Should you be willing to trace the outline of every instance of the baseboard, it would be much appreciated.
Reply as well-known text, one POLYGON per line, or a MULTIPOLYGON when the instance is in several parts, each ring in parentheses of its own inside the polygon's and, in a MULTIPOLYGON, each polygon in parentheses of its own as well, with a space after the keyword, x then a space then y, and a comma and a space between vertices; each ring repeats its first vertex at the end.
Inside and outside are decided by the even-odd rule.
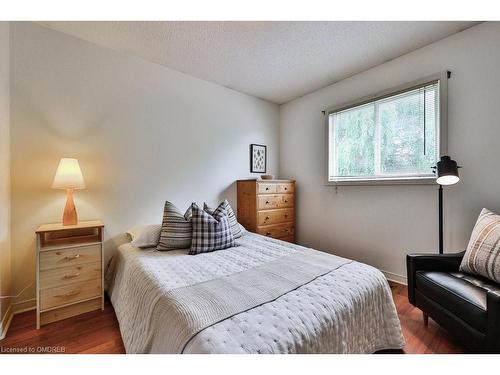
POLYGON ((385 276, 387 280, 404 285, 407 285, 407 280, 406 276, 399 275, 394 273, 382 270, 381 271, 385 276))
POLYGON ((13 315, 13 308, 12 303, 7 310, 1 322, 0 323, 0 340, 3 340, 6 336, 8 330, 12 321, 13 315))
POLYGON ((36 309, 36 299, 30 299, 23 301, 17 302, 12 305, 13 307, 13 315, 36 309))

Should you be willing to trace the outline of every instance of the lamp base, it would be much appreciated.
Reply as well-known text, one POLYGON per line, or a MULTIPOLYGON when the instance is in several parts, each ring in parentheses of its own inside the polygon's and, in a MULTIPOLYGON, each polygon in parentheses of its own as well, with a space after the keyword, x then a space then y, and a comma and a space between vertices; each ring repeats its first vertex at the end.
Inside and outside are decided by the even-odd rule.
POLYGON ((63 214, 62 222, 63 226, 77 225, 78 223, 78 218, 75 205, 74 206, 73 194, 73 190, 75 189, 67 189, 67 198, 66 203, 63 214))

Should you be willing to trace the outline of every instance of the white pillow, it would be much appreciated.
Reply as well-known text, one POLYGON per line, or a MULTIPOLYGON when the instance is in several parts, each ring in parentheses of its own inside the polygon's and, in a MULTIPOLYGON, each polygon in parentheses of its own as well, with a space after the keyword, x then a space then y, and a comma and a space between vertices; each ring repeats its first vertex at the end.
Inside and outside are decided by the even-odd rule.
POLYGON ((156 247, 159 241, 162 224, 149 224, 147 225, 137 225, 127 231, 127 233, 131 239, 131 245, 140 248, 156 247))

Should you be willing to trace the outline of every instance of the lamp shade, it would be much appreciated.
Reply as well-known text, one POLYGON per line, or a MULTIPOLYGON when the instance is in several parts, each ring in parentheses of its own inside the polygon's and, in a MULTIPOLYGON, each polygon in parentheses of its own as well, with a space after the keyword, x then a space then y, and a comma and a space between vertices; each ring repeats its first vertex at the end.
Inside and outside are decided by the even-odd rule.
POLYGON ((52 188, 57 189, 81 189, 85 188, 85 184, 83 176, 77 159, 71 158, 62 158, 59 163, 55 176, 53 181, 52 188))
POLYGON ((448 156, 442 156, 440 161, 437 164, 437 178, 436 182, 441 185, 452 185, 458 182, 459 178, 457 162, 453 160, 448 156))

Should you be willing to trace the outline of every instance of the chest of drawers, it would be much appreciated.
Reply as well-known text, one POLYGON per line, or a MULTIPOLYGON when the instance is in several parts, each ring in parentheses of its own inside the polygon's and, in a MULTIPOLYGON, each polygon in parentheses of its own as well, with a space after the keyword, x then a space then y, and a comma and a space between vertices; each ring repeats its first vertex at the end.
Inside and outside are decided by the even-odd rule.
POLYGON ((291 180, 237 180, 237 211, 238 221, 249 231, 290 242, 295 242, 295 181, 291 180))
POLYGON ((76 225, 66 226, 59 224, 48 224, 40 226, 36 231, 37 247, 36 275, 37 283, 37 327, 86 312, 104 308, 103 287, 103 224, 99 221, 85 221, 76 225))

